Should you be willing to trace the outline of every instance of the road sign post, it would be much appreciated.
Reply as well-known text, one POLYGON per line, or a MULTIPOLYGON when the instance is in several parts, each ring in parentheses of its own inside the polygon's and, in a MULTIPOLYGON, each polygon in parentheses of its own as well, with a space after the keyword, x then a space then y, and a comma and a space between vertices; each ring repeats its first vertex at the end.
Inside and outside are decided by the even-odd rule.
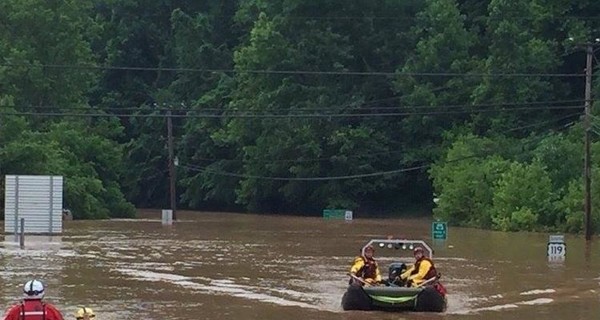
POLYGON ((432 236, 434 240, 446 240, 448 231, 447 224, 446 222, 444 222, 436 221, 432 223, 432 236))
POLYGON ((566 244, 564 240, 564 235, 550 235, 547 247, 547 254, 549 262, 561 262, 565 260, 566 252, 566 244))

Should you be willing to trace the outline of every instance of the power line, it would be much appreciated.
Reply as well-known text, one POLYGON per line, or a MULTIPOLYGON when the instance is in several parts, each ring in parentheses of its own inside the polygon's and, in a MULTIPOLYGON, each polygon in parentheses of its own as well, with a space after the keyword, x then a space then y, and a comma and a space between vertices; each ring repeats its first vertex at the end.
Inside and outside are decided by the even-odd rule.
MULTIPOLYGON (((580 99, 581 100, 560 100, 550 101, 552 100, 544 101, 520 102, 496 103, 466 104, 448 105, 411 105, 388 107, 380 107, 368 108, 368 110, 387 110, 410 109, 422 109, 441 108, 445 109, 466 108, 468 109, 486 107, 500 107, 521 106, 544 105, 559 104, 563 104, 582 103, 585 101, 580 99)), ((358 106, 357 109, 362 107, 358 106)))
POLYGON ((232 177, 256 179, 278 180, 283 181, 318 181, 341 180, 362 178, 389 175, 423 169, 429 167, 429 165, 425 165, 402 169, 364 174, 359 174, 342 176, 328 177, 291 177, 287 178, 283 177, 270 177, 254 175, 250 175, 238 174, 229 172, 212 170, 205 167, 202 167, 190 165, 179 165, 182 167, 194 171, 199 171, 216 174, 223 176, 228 176, 232 177))
MULTIPOLYGON (((185 114, 174 114, 170 116, 173 118, 222 118, 269 119, 316 118, 358 118, 381 117, 389 117, 429 115, 474 114, 483 113, 506 112, 528 111, 541 110, 558 110, 581 109, 583 106, 574 106, 569 106, 524 107, 515 108, 493 109, 480 110, 448 111, 412 112, 363 113, 335 113, 289 114, 255 113, 247 112, 243 113, 237 112, 232 113, 212 114, 207 113, 199 114, 189 114, 195 111, 185 114)), ((71 117, 113 117, 136 118, 162 118, 167 117, 163 114, 139 114, 131 113, 127 114, 121 113, 84 113, 62 112, 37 112, 15 111, 0 111, 0 115, 25 116, 71 117)))
MULTIPOLYGON (((162 103, 154 103, 146 104, 136 107, 131 107, 95 108, 98 110, 105 111, 109 111, 113 110, 118 111, 177 111, 183 112, 190 111, 223 111, 223 108, 200 108, 189 107, 183 102, 164 102, 162 103), (173 108, 169 106, 180 106, 185 108, 173 108), (150 109, 145 109, 145 107, 155 107, 150 109), (164 108, 157 108, 160 104, 164 108)), ((0 105, 0 108, 8 108, 31 109, 39 110, 44 109, 69 110, 94 110, 94 107, 85 106, 75 107, 71 106, 41 105, 18 106, 16 105, 0 105)), ((383 102, 388 102, 405 99, 411 96, 408 94, 372 100, 371 100, 360 103, 351 103, 332 108, 344 108, 366 106, 383 102)), ((447 85, 430 89, 431 92, 437 92, 448 88, 447 85)), ((572 102, 580 102, 577 100, 566 100, 565 103, 572 102)), ((314 108, 301 108, 295 110, 305 110, 312 109, 314 108)), ((318 110, 318 107, 313 109, 318 110)))
POLYGON ((592 114, 589 115, 593 120, 600 121, 600 117, 596 116, 592 114))
MULTIPOLYGON (((280 13, 276 13, 272 15, 268 13, 267 17, 278 17, 287 19, 308 20, 393 20, 399 20, 397 21, 408 20, 410 21, 420 19, 414 15, 376 16, 378 15, 364 16, 321 16, 299 15, 284 15, 280 13)), ((535 20, 540 20, 539 17, 531 15, 525 16, 512 16, 504 14, 500 16, 487 16, 475 17, 480 20, 500 20, 504 21, 535 20)), ((582 20, 600 20, 600 17, 594 16, 562 15, 564 16, 547 16, 542 20, 561 21, 569 19, 582 20)), ((210 14, 205 17, 209 19, 217 18, 222 19, 229 19, 234 18, 238 15, 214 15, 210 14)), ((152 17, 161 17, 171 19, 173 15, 170 13, 166 14, 160 13, 151 13, 145 15, 152 17)), ((196 12, 190 13, 186 12, 185 14, 189 16, 196 14, 206 14, 206 12, 196 12)), ((133 14, 117 14, 116 17, 128 17, 133 14)), ((255 20, 259 16, 250 16, 250 18, 255 20)))
MULTIPOLYGON (((583 114, 580 112, 576 113, 573 113, 569 115, 562 117, 532 124, 510 129, 505 132, 511 132, 538 126, 545 124, 553 123, 559 121, 568 119, 575 116, 580 116, 583 114)), ((573 124, 573 122, 571 122, 567 125, 569 125, 573 124)))
MULTIPOLYGON (((330 161, 332 157, 317 157, 319 158, 307 159, 269 159, 253 159, 252 162, 261 163, 310 163, 326 161, 330 161)), ((363 158, 369 158, 381 155, 390 155, 405 152, 401 150, 397 150, 395 151, 376 152, 363 155, 354 155, 344 156, 348 159, 363 158)), ((223 161, 226 162, 243 162, 243 159, 224 159, 212 158, 194 157, 195 160, 211 162, 223 161)))
MULTIPOLYGON (((324 16, 284 16, 278 15, 281 17, 288 19, 300 19, 331 20, 400 20, 416 20, 420 18, 414 15, 410 16, 330 16, 332 17, 324 16)), ((503 15, 497 17, 483 16, 481 20, 490 20, 513 21, 524 20, 522 21, 531 20, 541 20, 535 16, 509 16, 503 15)), ((568 19, 587 20, 600 20, 600 17, 594 16, 583 16, 565 15, 567 16, 543 17, 547 20, 560 21, 568 19)))
POLYGON ((402 72, 398 71, 392 72, 370 72, 348 71, 322 71, 300 70, 279 70, 257 69, 219 69, 197 68, 150 67, 132 66, 109 66, 73 64, 74 65, 60 64, 22 64, 4 63, 0 65, 1 67, 21 68, 38 68, 61 69, 86 70, 107 70, 130 71, 149 71, 172 72, 193 72, 216 73, 229 73, 233 74, 238 73, 261 74, 298 75, 324 75, 347 76, 384 76, 388 77, 399 76, 447 77, 564 77, 585 77, 585 74, 557 73, 462 73, 440 72, 402 72))
MULTIPOLYGON (((368 111, 385 110, 426 109, 451 109, 464 108, 470 110, 474 108, 491 107, 527 106, 540 105, 565 104, 582 103, 583 105, 584 100, 554 100, 523 102, 493 103, 471 104, 443 105, 411 105, 389 106, 380 107, 371 105, 386 101, 400 100, 408 97, 404 95, 395 97, 368 101, 363 103, 350 104, 324 107, 310 107, 286 109, 281 109, 282 112, 321 111, 335 111, 340 109, 351 110, 363 109, 368 111)), ((0 108, 14 108, 28 110, 38 110, 51 109, 63 111, 67 110, 100 111, 108 112, 117 111, 165 112, 169 111, 176 112, 207 112, 211 111, 218 112, 249 112, 244 110, 235 110, 220 108, 195 108, 186 106, 184 103, 162 103, 163 108, 157 108, 159 104, 153 104, 154 108, 134 107, 125 107, 121 108, 117 107, 100 108, 85 106, 76 107, 78 106, 30 105, 26 106, 8 105, 0 105, 0 108), (185 108, 175 108, 165 107, 169 105, 179 105, 185 108)), ((280 110, 271 110, 275 112, 280 110)))

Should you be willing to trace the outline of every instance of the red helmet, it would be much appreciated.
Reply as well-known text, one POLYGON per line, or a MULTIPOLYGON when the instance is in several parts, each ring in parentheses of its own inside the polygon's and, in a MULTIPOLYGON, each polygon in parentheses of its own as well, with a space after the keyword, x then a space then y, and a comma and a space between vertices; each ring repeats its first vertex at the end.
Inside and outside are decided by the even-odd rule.
POLYGON ((364 248, 364 252, 366 252, 370 250, 370 251, 374 252, 375 250, 373 246, 371 245, 369 245, 364 248))
POLYGON ((417 254, 415 253, 420 252, 423 254, 424 254, 424 249, 421 247, 415 247, 413 251, 413 254, 417 254))

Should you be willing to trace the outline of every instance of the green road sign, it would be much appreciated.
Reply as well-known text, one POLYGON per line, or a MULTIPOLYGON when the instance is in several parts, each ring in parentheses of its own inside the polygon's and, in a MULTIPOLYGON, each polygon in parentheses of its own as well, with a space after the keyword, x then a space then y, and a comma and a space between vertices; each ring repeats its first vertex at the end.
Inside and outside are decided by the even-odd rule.
POLYGON ((432 236, 434 240, 446 240, 447 238, 447 230, 448 232, 447 223, 445 222, 433 222, 432 225, 432 236))
POLYGON ((348 216, 347 211, 349 210, 341 209, 324 209, 323 212, 323 218, 328 219, 342 219, 342 220, 346 218, 348 220, 348 216))

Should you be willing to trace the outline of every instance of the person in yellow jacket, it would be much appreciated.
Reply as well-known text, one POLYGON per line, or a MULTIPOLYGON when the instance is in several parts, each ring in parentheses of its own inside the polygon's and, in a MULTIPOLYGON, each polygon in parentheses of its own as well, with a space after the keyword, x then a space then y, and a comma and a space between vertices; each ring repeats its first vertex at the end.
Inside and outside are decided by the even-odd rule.
POLYGON ((79 309, 78 309, 76 313, 75 314, 76 320, 93 320, 95 319, 95 315, 94 311, 90 308, 83 307, 79 309))
POLYGON ((374 248, 371 246, 367 246, 362 252, 361 256, 355 258, 350 270, 350 274, 356 277, 361 279, 364 283, 372 285, 377 284, 382 282, 380 271, 377 263, 373 257, 374 253, 374 248))
POLYGON ((425 281, 438 276, 433 262, 430 258, 425 257, 423 248, 417 246, 413 251, 415 259, 415 264, 409 267, 406 271, 401 274, 400 278, 406 282, 408 286, 416 287, 425 281))

